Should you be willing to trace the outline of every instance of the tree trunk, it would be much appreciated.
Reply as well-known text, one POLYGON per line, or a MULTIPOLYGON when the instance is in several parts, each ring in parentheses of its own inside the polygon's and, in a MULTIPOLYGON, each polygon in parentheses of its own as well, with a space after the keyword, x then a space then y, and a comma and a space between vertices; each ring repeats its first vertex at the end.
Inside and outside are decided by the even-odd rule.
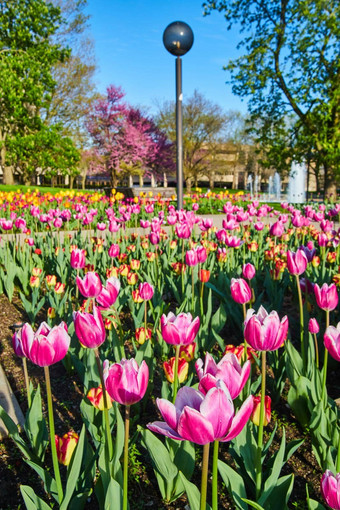
POLYGON ((329 167, 326 165, 324 165, 325 178, 324 195, 324 199, 328 199, 332 201, 332 202, 336 201, 337 195, 337 185, 336 180, 334 176, 335 174, 334 169, 329 167))
POLYGON ((212 191, 214 189, 215 177, 215 173, 213 172, 212 171, 209 175, 209 187, 212 191))
POLYGON ((11 166, 3 165, 2 170, 3 168, 3 184, 9 185, 13 185, 14 184, 13 167, 11 166))
POLYGON ((73 189, 74 181, 74 176, 70 176, 69 189, 71 190, 73 189))
POLYGON ((189 177, 185 179, 186 185, 186 192, 189 193, 191 192, 192 185, 192 181, 191 177, 189 177))

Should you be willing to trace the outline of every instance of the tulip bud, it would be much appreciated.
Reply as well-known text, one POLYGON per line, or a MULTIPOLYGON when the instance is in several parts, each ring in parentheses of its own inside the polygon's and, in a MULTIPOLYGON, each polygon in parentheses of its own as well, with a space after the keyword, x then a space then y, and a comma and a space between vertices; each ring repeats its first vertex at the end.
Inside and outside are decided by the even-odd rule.
POLYGON ((138 281, 138 275, 136 273, 130 272, 129 272, 127 276, 127 283, 130 285, 135 285, 138 281))
MULTIPOLYGON (((243 362, 243 364, 246 360, 244 343, 238 346, 235 346, 231 344, 228 344, 225 349, 224 354, 230 353, 234 354, 237 358, 239 362, 243 362)), ((254 363, 256 358, 258 357, 256 351, 251 346, 247 345, 247 360, 248 360, 252 363, 254 363)))
POLYGON ((91 348, 95 348, 100 346, 105 340, 105 329, 102 317, 96 306, 93 306, 93 314, 87 313, 78 312, 74 312, 73 317, 75 329, 76 334, 80 342, 84 347, 91 348))
POLYGON ((147 301, 152 299, 154 293, 154 289, 153 285, 149 284, 148 282, 144 282, 139 285, 139 293, 142 300, 147 301))
POLYGON ((58 294, 62 294, 65 290, 66 284, 59 282, 57 282, 54 288, 55 293, 58 294))
POLYGON ((78 442, 79 438, 78 434, 74 432, 67 432, 64 436, 60 437, 57 435, 55 435, 55 441, 57 452, 58 462, 66 466, 70 463, 72 456, 78 442))
POLYGON ((340 510, 340 500, 339 496, 340 492, 340 472, 334 476, 330 470, 326 470, 321 479, 321 492, 324 499, 329 507, 334 510, 340 510))
POLYGON ((142 345, 144 344, 146 340, 151 339, 152 333, 152 332, 151 328, 147 327, 147 329, 145 332, 145 327, 140 327, 136 329, 135 334, 135 338, 138 344, 142 345))
POLYGON ((127 277, 126 276, 128 275, 130 268, 128 264, 121 264, 118 270, 120 275, 127 277))
POLYGON ((319 256, 313 256, 311 263, 313 267, 318 267, 320 265, 321 261, 319 256))
POLYGON ((46 281, 46 285, 49 287, 54 287, 56 285, 57 281, 57 280, 55 275, 46 275, 45 279, 46 281))
POLYGON ((252 295, 251 290, 248 285, 246 281, 241 278, 239 279, 232 278, 231 282, 231 286, 230 288, 232 297, 234 301, 240 304, 244 304, 250 302, 252 298, 252 295))
POLYGON ((315 334, 319 333, 319 326, 317 320, 315 318, 311 318, 309 321, 308 329, 310 333, 315 334))
MULTIPOLYGON (((254 405, 252 413, 250 418, 255 425, 259 426, 260 420, 260 412, 261 396, 259 395, 260 396, 255 396, 253 397, 254 405)), ((270 397, 266 395, 265 399, 264 419, 263 424, 264 426, 268 425, 271 419, 271 399, 270 397)))
MULTIPOLYGON (((87 396, 88 400, 92 403, 93 406, 99 410, 103 411, 105 407, 104 406, 103 390, 101 385, 98 387, 92 388, 88 391, 87 396)), ((112 406, 112 400, 110 396, 106 390, 106 393, 107 409, 110 409, 112 406)))
POLYGON ((154 262, 156 258, 156 256, 155 252, 147 252, 146 255, 147 260, 150 262, 154 262))
POLYGON ((210 277, 210 271, 208 270, 201 269, 199 272, 199 280, 203 283, 205 283, 209 281, 210 277))
POLYGON ((77 276, 76 281, 78 287, 81 294, 85 297, 93 298, 99 295, 102 289, 102 284, 98 274, 91 271, 86 273, 84 278, 82 279, 77 276))
POLYGON ((38 288, 40 284, 40 278, 37 276, 31 276, 30 279, 30 286, 33 288, 38 288))
POLYGON ((183 358, 188 362, 192 361, 194 359, 196 344, 197 343, 193 342, 190 344, 186 345, 182 345, 180 346, 179 357, 182 358, 183 358))
MULTIPOLYGON (((173 383, 174 381, 174 373, 175 361, 175 357, 171 357, 169 361, 165 361, 163 364, 163 368, 165 375, 165 376, 169 383, 173 383)), ((179 383, 183 383, 187 378, 189 365, 187 361, 183 358, 179 358, 178 363, 178 379, 179 383)))
POLYGON ((33 276, 38 277, 41 275, 42 271, 42 270, 43 269, 39 268, 36 267, 32 269, 32 274, 33 276))
POLYGON ((85 266, 86 261, 85 254, 85 250, 79 249, 76 246, 71 252, 70 260, 70 264, 72 268, 77 269, 83 269, 85 266))
POLYGON ((47 311, 47 317, 51 319, 55 318, 56 316, 55 308, 51 307, 49 307, 47 311))
POLYGON ((132 298, 135 303, 139 303, 143 302, 143 299, 141 297, 138 289, 136 289, 132 291, 132 298))
POLYGON ((243 277, 247 279, 248 280, 250 280, 255 276, 256 270, 253 264, 249 263, 245 264, 244 263, 242 270, 243 277))
POLYGON ((138 271, 140 267, 140 260, 136 259, 132 259, 130 263, 130 266, 132 270, 136 270, 138 271))

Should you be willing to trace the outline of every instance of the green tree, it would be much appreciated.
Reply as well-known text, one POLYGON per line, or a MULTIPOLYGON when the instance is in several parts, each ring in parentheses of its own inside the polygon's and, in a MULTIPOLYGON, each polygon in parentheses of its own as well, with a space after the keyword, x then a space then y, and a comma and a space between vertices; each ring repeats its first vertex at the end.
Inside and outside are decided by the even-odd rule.
POLYGON ((40 110, 48 104, 55 85, 52 78, 51 69, 56 62, 63 61, 69 52, 58 44, 53 44, 50 39, 61 21, 60 10, 54 6, 42 0, 9 0, 0 3, 0 162, 3 172, 4 183, 13 184, 13 165, 16 161, 16 154, 21 155, 25 137, 31 139, 44 128, 43 122, 40 116, 40 110))
POLYGON ((340 34, 340 3, 336 0, 282 0, 278 1, 258 0, 209 0, 204 3, 205 14, 209 14, 214 9, 224 13, 229 29, 234 24, 239 24, 244 36, 238 47, 244 53, 238 58, 229 62, 226 68, 231 72, 231 79, 234 94, 249 98, 248 105, 252 123, 256 126, 257 138, 264 149, 272 148, 267 154, 270 158, 289 154, 289 158, 281 157, 281 162, 287 166, 293 157, 297 158, 310 154, 323 165, 325 182, 325 193, 336 195, 336 182, 339 176, 340 146, 340 58, 339 54, 340 34), (292 121, 286 122, 289 115, 293 116, 292 121))
MULTIPOLYGON (((215 174, 224 166, 223 160, 216 157, 217 152, 222 139, 226 118, 220 106, 210 101, 197 91, 195 91, 187 101, 183 102, 183 172, 187 189, 189 192, 194 181, 197 185, 197 181, 200 175, 205 175, 211 180, 215 174)), ((159 106, 159 111, 156 117, 156 122, 160 129, 164 131, 173 143, 176 139, 175 102, 166 102, 159 106)))

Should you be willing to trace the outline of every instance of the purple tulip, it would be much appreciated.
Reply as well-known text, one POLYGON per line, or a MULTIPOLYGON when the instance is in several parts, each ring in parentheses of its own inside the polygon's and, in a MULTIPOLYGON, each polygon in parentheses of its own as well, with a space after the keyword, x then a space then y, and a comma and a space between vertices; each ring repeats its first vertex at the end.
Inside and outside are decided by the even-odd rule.
POLYGON ((96 306, 93 306, 93 314, 84 312, 74 312, 73 317, 75 329, 76 334, 80 342, 84 347, 91 348, 96 348, 102 344, 105 340, 105 329, 102 317, 99 311, 96 306))
POLYGON ((70 343, 70 338, 67 332, 67 325, 63 322, 59 325, 52 328, 52 329, 44 322, 42 322, 35 334, 29 323, 25 323, 21 331, 21 345, 24 356, 34 363, 42 367, 51 365, 63 359, 67 353, 70 343))
POLYGON ((246 316, 244 334, 246 340, 255 350, 262 351, 271 351, 279 349, 286 339, 288 331, 288 319, 286 315, 281 321, 276 311, 272 311, 269 315, 261 304, 257 314, 253 309, 249 309, 246 316))
POLYGON ((96 298, 97 302, 104 308, 110 308, 115 302, 119 293, 120 287, 120 282, 118 278, 112 277, 106 281, 106 287, 102 287, 102 291, 100 293, 96 298))
POLYGON ((330 354, 335 360, 340 361, 340 321, 336 327, 332 326, 328 326, 324 334, 324 344, 326 348, 330 354))
POLYGON ((200 324, 200 320, 197 316, 193 321, 191 313, 180 313, 177 317, 171 312, 166 316, 162 314, 161 321, 161 331, 164 341, 173 345, 187 345, 193 342, 199 329, 200 324))
POLYGON ((314 286, 314 290, 317 303, 320 308, 326 311, 332 311, 337 307, 338 303, 338 296, 336 287, 334 283, 328 286, 328 284, 324 283, 321 288, 316 283, 314 286))
POLYGON ((250 416, 253 408, 253 397, 249 396, 236 415, 231 397, 223 381, 219 380, 216 387, 211 388, 206 395, 190 387, 183 387, 179 390, 176 398, 175 405, 165 399, 157 399, 157 405, 165 422, 157 421, 146 425, 152 431, 177 440, 187 440, 200 445, 208 444, 216 440, 224 442, 232 440, 242 431, 250 416))
POLYGON ((322 495, 327 504, 331 508, 334 510, 340 510, 340 472, 334 476, 330 470, 326 470, 322 477, 320 486, 322 495))
POLYGON ((149 369, 144 359, 139 367, 135 359, 125 360, 127 359, 122 359, 120 363, 115 363, 110 366, 108 360, 104 361, 103 369, 104 381, 106 389, 112 399, 124 405, 131 405, 141 400, 144 396, 147 388, 149 376, 149 369))
POLYGON ((232 278, 230 288, 232 297, 234 301, 240 304, 244 304, 250 302, 252 297, 252 293, 250 288, 248 284, 244 279, 240 278, 238 279, 232 278))
POLYGON ((292 252, 293 251, 288 250, 287 255, 287 263, 288 271, 293 275, 300 275, 305 272, 308 262, 308 261, 307 257, 305 253, 302 249, 298 249, 296 253, 292 252))
POLYGON ((217 364, 213 358, 209 353, 206 353, 204 365, 203 360, 198 359, 195 364, 196 371, 199 379, 199 385, 198 389, 205 394, 213 387, 215 387, 219 379, 224 382, 230 394, 232 399, 235 399, 241 392, 250 375, 251 364, 249 360, 241 367, 240 363, 235 355, 231 353, 227 353, 217 364))
POLYGON ((87 272, 83 279, 77 276, 76 283, 78 287, 80 292, 84 297, 89 298, 94 298, 98 296, 102 290, 102 284, 98 274, 94 272, 87 272))

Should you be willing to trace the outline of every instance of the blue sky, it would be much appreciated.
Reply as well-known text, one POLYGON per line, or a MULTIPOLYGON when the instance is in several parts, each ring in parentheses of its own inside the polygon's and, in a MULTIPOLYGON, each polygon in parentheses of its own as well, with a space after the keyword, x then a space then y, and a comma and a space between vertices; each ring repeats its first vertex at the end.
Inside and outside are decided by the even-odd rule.
POLYGON ((175 100, 175 58, 164 48, 162 40, 163 32, 167 25, 174 21, 184 21, 190 25, 194 33, 194 43, 192 48, 183 58, 183 90, 184 100, 196 89, 212 101, 217 103, 225 110, 239 110, 246 113, 246 102, 242 102, 237 96, 233 96, 230 86, 225 84, 229 74, 222 69, 229 59, 237 55, 236 47, 240 37, 237 30, 227 31, 223 13, 214 12, 209 16, 203 17, 202 0, 88 0, 87 12, 90 16, 91 34, 95 43, 95 52, 98 68, 96 79, 98 90, 104 93, 107 86, 112 84, 121 86, 126 93, 126 99, 131 105, 147 107, 151 114, 157 110, 155 101, 175 100))

